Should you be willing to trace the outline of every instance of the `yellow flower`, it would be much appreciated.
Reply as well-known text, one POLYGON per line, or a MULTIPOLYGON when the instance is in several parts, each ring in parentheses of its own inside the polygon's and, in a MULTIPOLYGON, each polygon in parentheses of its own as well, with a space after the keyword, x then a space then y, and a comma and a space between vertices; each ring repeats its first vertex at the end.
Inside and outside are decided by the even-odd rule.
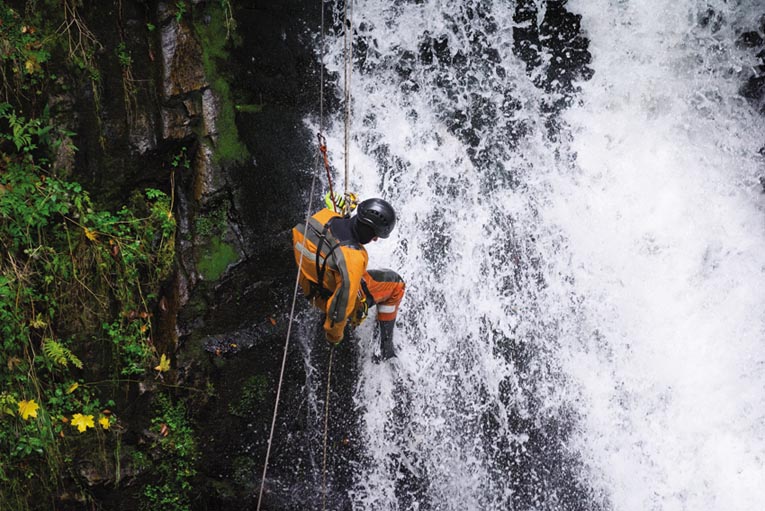
POLYGON ((41 69, 41 67, 36 58, 32 57, 31 57, 25 61, 25 69, 28 74, 32 74, 41 69))
POLYGON ((85 415, 78 413, 73 415, 71 425, 77 428, 80 433, 85 432, 88 427, 93 428, 94 426, 94 415, 85 415))
POLYGON ((93 241, 97 241, 97 236, 96 232, 89 229, 83 226, 83 230, 85 235, 89 240, 93 241))
POLYGON ((75 382, 68 388, 66 392, 67 394, 71 394, 73 392, 79 387, 79 383, 75 382))
POLYGON ((39 406, 33 399, 28 401, 24 400, 18 402, 19 413, 24 420, 28 420, 30 416, 31 417, 37 417, 37 410, 39 406))
POLYGON ((165 372, 169 370, 170 368, 170 361, 165 354, 162 354, 161 356, 159 365, 154 368, 156 370, 160 372, 165 372))
POLYGON ((101 426, 103 429, 108 430, 110 426, 110 422, 108 417, 102 415, 99 419, 98 422, 101 426))

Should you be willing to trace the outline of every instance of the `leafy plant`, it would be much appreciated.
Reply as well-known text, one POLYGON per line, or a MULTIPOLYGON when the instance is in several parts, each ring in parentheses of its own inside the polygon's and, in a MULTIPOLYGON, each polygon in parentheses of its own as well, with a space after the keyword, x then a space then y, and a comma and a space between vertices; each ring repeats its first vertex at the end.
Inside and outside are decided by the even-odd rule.
POLYGON ((155 409, 156 415, 151 422, 151 431, 157 436, 153 446, 156 457, 153 467, 156 482, 144 486, 143 505, 146 510, 162 509, 173 511, 188 511, 191 507, 191 496, 193 492, 192 480, 197 473, 196 464, 198 457, 198 450, 192 427, 186 416, 186 410, 182 402, 173 403, 170 397, 160 393, 156 397, 155 409))
POLYGON ((48 359, 61 366, 66 366, 70 363, 81 370, 83 366, 82 361, 75 355, 71 351, 71 350, 58 341, 51 339, 45 339, 42 344, 43 352, 48 359))
POLYGON ((189 170, 190 166, 190 159, 187 153, 187 149, 184 145, 172 158, 170 164, 174 170, 183 169, 189 170))
POLYGON ((184 1, 177 1, 175 5, 176 9, 176 11, 175 18, 177 22, 180 22, 187 10, 186 2, 184 1))
POLYGON ((106 375, 98 372, 98 377, 111 377, 117 386, 122 376, 148 374, 157 355, 152 343, 152 311, 158 300, 156 291, 173 269, 175 225, 170 198, 156 188, 132 196, 129 204, 114 212, 98 210, 80 185, 55 175, 47 157, 55 151, 54 129, 46 119, 26 119, 6 104, 0 104, 0 251, 0 363, 0 509, 27 509, 34 498, 54 493, 67 473, 67 446, 73 436, 108 432, 115 417, 104 407, 113 408, 115 404, 108 399, 104 405, 98 386, 87 381, 97 371, 93 350, 111 352, 114 362, 106 375))
POLYGON ((46 78, 45 67, 51 56, 47 41, 42 31, 38 30, 36 23, 31 23, 15 10, 4 2, 0 0, 0 64, 9 71, 2 73, 2 89, 6 95, 10 93, 17 96, 33 96, 39 91, 46 78))
POLYGON ((132 66, 132 57, 129 52, 124 42, 120 42, 116 48, 115 53, 121 66, 125 68, 132 66))

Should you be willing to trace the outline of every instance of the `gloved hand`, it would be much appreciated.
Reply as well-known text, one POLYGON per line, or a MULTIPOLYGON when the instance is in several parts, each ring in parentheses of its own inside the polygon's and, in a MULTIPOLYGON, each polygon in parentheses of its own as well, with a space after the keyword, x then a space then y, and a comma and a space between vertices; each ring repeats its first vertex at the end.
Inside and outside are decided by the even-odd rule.
POLYGON ((328 331, 325 331, 325 337, 327 341, 328 342, 335 345, 339 344, 343 339, 343 333, 341 332, 338 337, 334 335, 328 331))
POLYGON ((351 323, 355 328, 362 324, 368 315, 369 307, 368 301, 367 303, 366 298, 362 292, 360 299, 357 303, 357 306, 354 312, 349 319, 351 323))
POLYGON ((344 195, 337 192, 327 192, 324 198, 324 201, 327 208, 339 213, 348 214, 354 210, 359 202, 356 194, 347 191, 344 195))
POLYGON ((345 199, 341 193, 337 192, 327 192, 324 198, 324 201, 327 208, 338 213, 342 213, 345 205, 345 199))

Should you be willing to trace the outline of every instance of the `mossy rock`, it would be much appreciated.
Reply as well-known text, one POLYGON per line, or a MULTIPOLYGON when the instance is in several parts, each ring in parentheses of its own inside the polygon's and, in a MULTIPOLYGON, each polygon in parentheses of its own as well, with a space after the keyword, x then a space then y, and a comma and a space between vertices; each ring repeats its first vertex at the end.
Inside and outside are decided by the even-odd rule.
POLYGON ((210 281, 218 280, 226 270, 230 264, 237 262, 239 258, 239 254, 234 246, 224 241, 219 237, 212 237, 201 249, 201 253, 197 265, 197 269, 205 280, 210 281))

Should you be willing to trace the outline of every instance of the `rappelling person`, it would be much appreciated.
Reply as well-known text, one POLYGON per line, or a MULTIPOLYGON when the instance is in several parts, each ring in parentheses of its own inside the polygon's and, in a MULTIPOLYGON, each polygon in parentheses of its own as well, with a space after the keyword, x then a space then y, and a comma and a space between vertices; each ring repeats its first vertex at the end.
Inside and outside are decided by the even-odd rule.
POLYGON ((313 305, 326 313, 323 326, 327 341, 335 345, 342 341, 346 324, 358 325, 366 318, 369 308, 376 306, 382 359, 386 360, 396 355, 393 343, 393 333, 399 305, 404 294, 405 283, 397 273, 390 270, 367 270, 368 255, 364 245, 379 238, 388 238, 396 223, 395 211, 387 201, 379 198, 367 199, 355 205, 355 195, 349 194, 345 197, 339 194, 330 192, 325 197, 326 207, 309 218, 307 229, 303 222, 293 228, 293 245, 296 261, 300 268, 299 282, 304 293, 313 305), (355 207, 355 215, 340 213, 344 211, 351 211, 355 207))

